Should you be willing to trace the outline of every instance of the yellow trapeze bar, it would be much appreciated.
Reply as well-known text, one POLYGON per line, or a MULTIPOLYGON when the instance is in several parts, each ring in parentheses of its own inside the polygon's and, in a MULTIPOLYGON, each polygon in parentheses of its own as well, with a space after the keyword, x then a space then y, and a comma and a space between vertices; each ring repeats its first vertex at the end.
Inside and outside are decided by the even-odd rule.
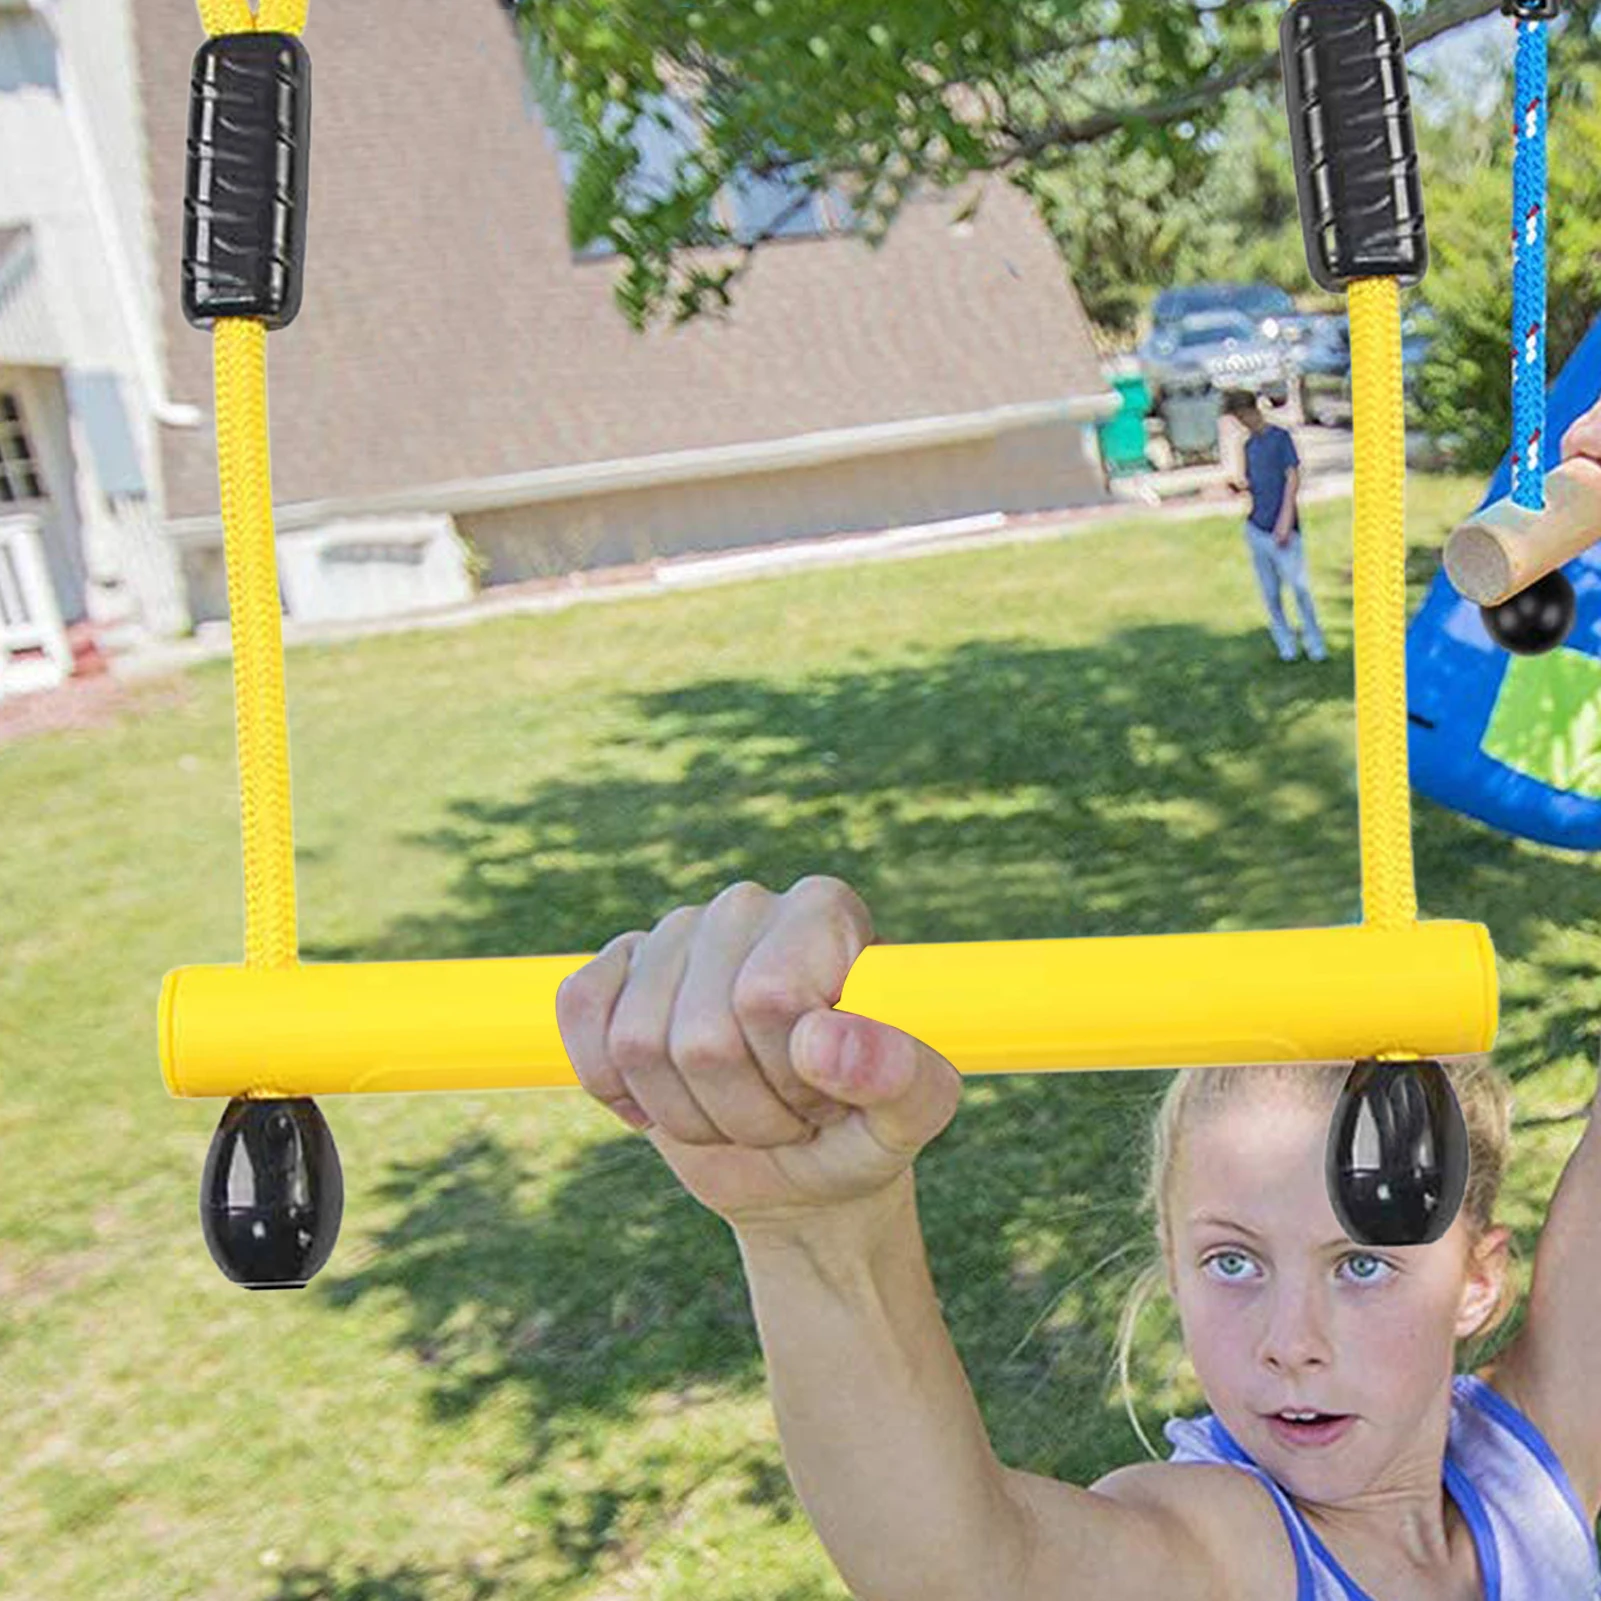
MULTIPOLYGON (((1483 925, 1443 919, 1386 930, 1371 927, 870 946, 854 962, 838 1006, 924 1039, 966 1074, 1352 1059, 1393 1054, 1451 1057, 1489 1050, 1497 1027, 1497 982, 1492 944, 1483 925)), ((167 973, 160 997, 160 1057, 169 1092, 178 1097, 257 1097, 498 1089, 577 1084, 556 1023, 555 991, 589 955, 254 968, 238 965, 187 966, 167 973)))

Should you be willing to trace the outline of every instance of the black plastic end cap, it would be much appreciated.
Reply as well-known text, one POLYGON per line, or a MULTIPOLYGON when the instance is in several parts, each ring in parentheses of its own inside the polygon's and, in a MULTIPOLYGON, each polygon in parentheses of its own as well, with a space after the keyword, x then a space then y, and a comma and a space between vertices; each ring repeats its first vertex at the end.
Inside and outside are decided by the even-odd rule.
POLYGON ((1441 1064, 1431 1061, 1384 1063, 1366 1059, 1353 1065, 1331 1119, 1325 1155, 1327 1193, 1340 1225, 1354 1242, 1382 1245, 1410 1245, 1431 1243, 1445 1235, 1462 1206, 1471 1167, 1470 1145, 1465 1119, 1454 1090, 1441 1064))
POLYGON ((303 1288, 328 1260, 336 1243, 343 1212, 344 1192, 342 1171, 332 1133, 316 1102, 307 1096, 282 1099, 232 1099, 225 1110, 207 1152, 200 1193, 201 1229, 212 1258, 230 1281, 252 1290, 303 1288))
POLYGON ((292 322, 301 302, 309 175, 310 57, 298 36, 259 31, 211 37, 196 53, 192 70, 183 237, 182 305, 189 323, 204 328, 220 317, 255 318, 274 330, 292 322))
POLYGON ((1337 293, 1359 278, 1395 278, 1408 288, 1421 281, 1428 263, 1422 193, 1402 36, 1395 12, 1382 0, 1296 0, 1280 22, 1281 59, 1304 239, 1310 274, 1323 289, 1337 293))
POLYGON ((1520 21, 1552 21, 1561 15, 1562 0, 1501 0, 1501 13, 1520 21))

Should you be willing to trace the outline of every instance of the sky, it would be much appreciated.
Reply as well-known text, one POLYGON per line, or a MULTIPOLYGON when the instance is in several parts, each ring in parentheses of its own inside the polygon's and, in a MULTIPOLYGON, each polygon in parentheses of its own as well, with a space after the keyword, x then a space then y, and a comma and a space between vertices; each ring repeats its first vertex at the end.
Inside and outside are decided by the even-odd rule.
POLYGON ((1416 112, 1425 117, 1441 109, 1443 97, 1424 80, 1425 72, 1445 84, 1471 88, 1479 111, 1491 110, 1499 99, 1510 103, 1512 66, 1515 42, 1514 29, 1507 17, 1494 13, 1451 32, 1409 54, 1409 82, 1416 112))

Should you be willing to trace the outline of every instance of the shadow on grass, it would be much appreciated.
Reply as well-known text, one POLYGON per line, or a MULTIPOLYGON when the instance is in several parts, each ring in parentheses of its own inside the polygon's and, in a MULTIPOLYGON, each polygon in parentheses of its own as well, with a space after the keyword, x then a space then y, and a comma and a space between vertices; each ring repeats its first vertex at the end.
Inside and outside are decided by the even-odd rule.
POLYGON ((376 943, 307 950, 313 961, 589 951, 627 927, 648 927, 680 901, 708 898, 736 877, 781 889, 806 872, 831 872, 858 886, 878 914, 880 934, 898 941, 1020 938, 1204 928, 1238 916, 1241 879, 1268 880, 1263 910, 1286 925, 1354 918, 1357 900, 1354 784, 1344 737, 1289 740, 1311 711, 1351 696, 1350 658, 1281 666, 1266 640, 1244 642, 1183 625, 1132 629, 1104 647, 1066 650, 990 642, 967 644, 934 662, 820 677, 797 686, 725 679, 638 698, 643 732, 605 753, 609 768, 633 746, 677 755, 683 775, 661 782, 603 772, 552 784, 516 804, 455 801, 449 825, 421 841, 462 861, 454 911, 401 921, 376 943), (1282 782, 1296 787, 1293 812, 1276 792, 1282 782), (941 894, 940 877, 957 880, 959 893, 941 894))
MULTIPOLYGON (((804 873, 831 872, 856 886, 890 941, 990 940, 1347 923, 1359 916, 1350 660, 1279 667, 1265 641, 1171 626, 1138 628, 1083 650, 980 641, 926 663, 831 674, 790 686, 726 679, 638 697, 641 747, 678 757, 682 776, 661 782, 617 774, 630 746, 606 752, 596 769, 507 805, 462 798, 430 843, 461 861, 455 908, 445 916, 406 920, 363 947, 307 949, 307 961, 398 960, 585 951, 744 877, 780 891, 804 873)), ((440 1415, 466 1415, 508 1384, 526 1397, 529 1451, 507 1474, 535 1473, 555 1449, 694 1386, 759 1396, 765 1380, 736 1250, 726 1228, 685 1194, 644 1139, 627 1135, 586 1145, 532 1214, 514 1202, 542 1155, 508 1127, 389 1173, 382 1194, 403 1211, 364 1270, 324 1273, 314 1288, 341 1306, 374 1294, 409 1305, 408 1346, 437 1372, 440 1415)), ((1002 1460, 1082 1484, 1139 1452, 1106 1386, 1121 1300, 1148 1238, 1136 1205, 1149 1115, 1166 1073, 994 1077, 967 1087, 962 1112, 918 1168, 923 1221, 943 1306, 1002 1460)), ((1529 957, 1544 929, 1593 914, 1595 872, 1420 802, 1418 866, 1422 914, 1486 921, 1506 958, 1529 957)), ((639 1483, 541 1488, 540 1517, 576 1576, 616 1546, 619 1509, 650 1486, 639 1483)), ((1557 973, 1507 1003, 1516 1045, 1501 1060, 1515 1078, 1594 1041, 1594 1008, 1563 999, 1557 973)), ((755 1447, 724 1465, 766 1488, 756 1499, 794 1511, 777 1456, 755 1447)), ((411 1596, 402 1579, 340 1598, 411 1596)))

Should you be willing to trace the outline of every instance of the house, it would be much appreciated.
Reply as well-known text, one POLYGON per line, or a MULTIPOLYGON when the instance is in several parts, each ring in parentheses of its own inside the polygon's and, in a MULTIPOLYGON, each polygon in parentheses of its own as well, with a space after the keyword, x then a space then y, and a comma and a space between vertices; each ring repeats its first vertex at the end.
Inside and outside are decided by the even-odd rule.
MULTIPOLYGON (((467 592, 469 551, 490 585, 647 559, 1002 510, 1041 510, 1105 498, 1092 424, 1115 409, 1081 308, 1047 232, 1018 191, 994 182, 972 223, 952 227, 953 197, 914 200, 878 251, 867 249, 836 202, 825 196, 760 252, 727 317, 635 333, 614 305, 615 255, 569 245, 562 159, 529 96, 519 40, 501 0, 386 0, 381 10, 312 0, 306 40, 312 61, 313 138, 304 308, 269 340, 273 469, 283 605, 295 619, 366 615, 437 605, 467 592)), ((190 63, 203 36, 193 0, 0 0, 0 527, 30 523, 62 623, 91 623, 107 650, 128 649, 227 614, 212 418, 211 339, 182 318, 179 281, 190 63)), ((755 185, 725 203, 750 208, 774 203, 755 185)))
POLYGON ((0 693, 53 684, 74 665, 67 633, 90 624, 109 648, 183 629, 188 617, 180 570, 164 527, 159 434, 170 427, 198 429, 205 414, 173 403, 167 394, 158 339, 156 252, 149 234, 138 136, 139 110, 127 7, 97 3, 39 4, 0 0, 0 693))

